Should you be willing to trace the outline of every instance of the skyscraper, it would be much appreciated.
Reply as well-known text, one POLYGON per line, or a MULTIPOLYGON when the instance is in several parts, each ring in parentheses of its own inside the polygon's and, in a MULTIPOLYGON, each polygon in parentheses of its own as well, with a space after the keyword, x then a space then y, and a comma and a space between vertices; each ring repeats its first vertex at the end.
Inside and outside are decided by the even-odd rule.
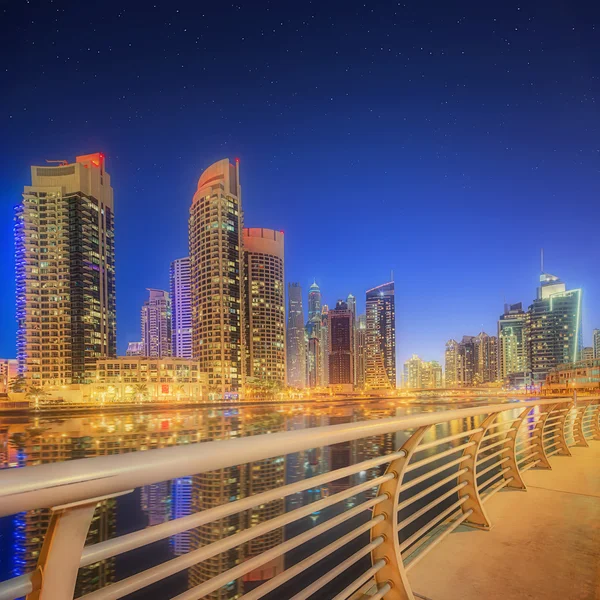
POLYGON ((354 379, 353 383, 357 386, 357 365, 358 355, 356 345, 357 341, 356 302, 356 298, 351 292, 347 297, 346 301, 348 308, 353 314, 353 321, 352 323, 354 344, 353 353, 354 366, 353 364, 354 379))
POLYGON ((549 370, 560 364, 573 363, 579 360, 582 346, 581 325, 581 289, 567 290, 565 284, 557 277, 543 272, 540 277, 540 285, 537 291, 537 297, 530 306, 526 318, 526 343, 528 366, 534 383, 539 384, 543 383, 549 370))
POLYGON ((527 357, 525 339, 525 330, 526 314, 522 309, 522 304, 518 303, 504 306, 504 314, 499 317, 498 324, 498 359, 499 377, 503 380, 511 374, 516 373, 524 373, 527 369, 527 357))
POLYGON ((319 287, 316 283, 316 281, 314 281, 309 288, 308 297, 308 319, 309 321, 313 318, 321 316, 321 292, 319 287))
POLYGON ((171 322, 172 340, 172 355, 179 358, 191 359, 193 355, 192 350, 192 325, 190 258, 186 257, 172 261, 170 269, 171 322))
POLYGON ((411 389, 433 389, 442 387, 443 378, 441 365, 436 361, 423 361, 416 355, 412 355, 411 359, 407 360, 404 364, 404 387, 411 389))
POLYGON ((461 340, 458 349, 459 359, 458 384, 464 386, 471 386, 476 382, 477 362, 476 358, 475 337, 466 335, 461 340))
POLYGON ((395 316, 394 282, 389 282, 366 291, 366 353, 365 378, 366 387, 373 389, 396 389, 396 349, 395 316))
POLYGON ((594 358, 596 359, 600 358, 600 329, 594 329, 593 332, 593 348, 594 358))
POLYGON ((246 228, 243 236, 245 296, 244 311, 246 365, 246 376, 260 380, 284 384, 286 378, 285 308, 284 273, 284 236, 283 232, 260 228, 246 228))
POLYGON ((451 387, 460 385, 461 377, 461 370, 459 344, 456 340, 452 339, 446 343, 445 352, 445 387, 451 387))
POLYGON ((329 308, 327 304, 323 304, 321 308, 320 346, 321 356, 321 368, 320 385, 325 387, 329 385, 329 308))
POLYGON ((148 288, 149 294, 149 299, 143 303, 141 313, 142 355, 148 357, 167 357, 172 356, 171 339, 171 301, 168 292, 161 290, 148 288))
POLYGON ((421 382, 421 373, 423 361, 420 359, 418 355, 413 354, 411 358, 404 362, 404 387, 411 389, 417 389, 422 387, 421 382))
POLYGON ((366 314, 362 314, 358 316, 356 324, 356 340, 355 344, 356 350, 356 384, 359 389, 365 388, 365 373, 366 351, 366 314))
POLYGON ((486 332, 482 332, 474 338, 474 347, 475 353, 474 357, 475 367, 475 371, 473 381, 475 383, 486 383, 495 382, 498 377, 498 371, 497 340, 496 336, 489 336, 486 332))
POLYGON ((76 157, 76 163, 59 162, 60 166, 31 166, 32 186, 24 186, 23 199, 16 209, 15 222, 17 316, 18 323, 17 354, 19 373, 32 383, 59 385, 90 382, 93 376, 97 358, 116 356, 116 321, 113 192, 101 153, 76 157))
POLYGON ((241 278, 243 261, 242 248, 242 217, 241 188, 239 182, 239 160, 234 165, 226 158, 208 167, 201 175, 190 211, 189 230, 190 263, 192 294, 192 344, 194 357, 199 360, 202 370, 208 374, 210 388, 223 396, 230 391, 239 391, 243 380, 243 288, 241 278))
POLYGON ((287 339, 287 379, 288 385, 300 388, 306 387, 306 351, 304 321, 304 315, 302 299, 302 290, 299 283, 288 283, 288 302, 287 339))
POLYGON ((328 314, 329 336, 328 344, 329 348, 329 385, 354 385, 354 314, 345 301, 339 300, 335 309, 330 310, 328 314))
POLYGON ((306 324, 307 354, 307 382, 309 387, 318 387, 323 385, 324 357, 323 339, 321 329, 322 325, 321 302, 321 294, 320 289, 315 280, 309 289, 308 298, 308 320, 306 324))

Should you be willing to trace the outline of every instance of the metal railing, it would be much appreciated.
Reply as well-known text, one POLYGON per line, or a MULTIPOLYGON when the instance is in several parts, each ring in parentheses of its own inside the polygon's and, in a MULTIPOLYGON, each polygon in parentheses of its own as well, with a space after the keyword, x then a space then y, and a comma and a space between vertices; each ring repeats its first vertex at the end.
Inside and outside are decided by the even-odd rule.
POLYGON ((481 406, 278 433, 7 470, 0 473, 0 517, 34 509, 51 508, 51 518, 35 571, 0 583, 0 600, 29 599, 64 600, 73 598, 78 569, 291 495, 364 473, 373 473, 373 478, 348 485, 345 489, 235 532, 83 596, 87 600, 108 600, 122 597, 332 506, 342 507, 336 515, 213 576, 176 596, 176 600, 201 599, 274 559, 319 538, 318 549, 242 596, 247 600, 257 600, 285 585, 343 548, 358 549, 319 576, 295 579, 293 589, 293 600, 308 599, 344 573, 346 577, 330 597, 341 600, 368 589, 370 599, 414 599, 408 576, 412 567, 461 524, 488 530, 491 524, 484 506, 502 488, 526 489, 521 474, 531 468, 551 469, 548 458, 556 454, 571 455, 570 445, 588 446, 589 438, 600 440, 600 402, 596 397, 577 402, 565 398, 481 406), (229 502, 85 547, 86 536, 96 507, 100 501, 130 492, 134 488, 181 477, 206 473, 302 451, 402 432, 406 439, 397 451, 229 502), (440 437, 439 425, 454 432, 440 437), (370 566, 359 568, 370 557, 370 566))

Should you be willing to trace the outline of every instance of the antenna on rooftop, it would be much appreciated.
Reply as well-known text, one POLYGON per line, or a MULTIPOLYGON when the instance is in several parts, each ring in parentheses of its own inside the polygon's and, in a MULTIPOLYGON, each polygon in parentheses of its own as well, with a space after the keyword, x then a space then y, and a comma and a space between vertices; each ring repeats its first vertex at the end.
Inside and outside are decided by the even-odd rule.
POLYGON ((66 160, 50 160, 46 159, 46 163, 57 163, 61 166, 65 166, 68 165, 68 161, 66 160))
POLYGON ((541 273, 544 273, 544 250, 545 249, 541 248, 540 256, 541 266, 541 273))

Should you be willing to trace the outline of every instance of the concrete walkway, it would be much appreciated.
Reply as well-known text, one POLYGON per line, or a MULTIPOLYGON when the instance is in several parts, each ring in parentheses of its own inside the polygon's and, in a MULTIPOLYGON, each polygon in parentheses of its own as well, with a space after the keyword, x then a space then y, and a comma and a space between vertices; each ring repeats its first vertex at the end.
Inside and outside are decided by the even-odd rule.
POLYGON ((485 506, 493 526, 490 532, 460 526, 409 572, 409 579, 416 595, 432 600, 600 600, 600 441, 589 441, 590 448, 571 447, 572 457, 551 456, 552 470, 529 470, 522 476, 528 487, 528 492, 504 490, 494 495, 485 506))

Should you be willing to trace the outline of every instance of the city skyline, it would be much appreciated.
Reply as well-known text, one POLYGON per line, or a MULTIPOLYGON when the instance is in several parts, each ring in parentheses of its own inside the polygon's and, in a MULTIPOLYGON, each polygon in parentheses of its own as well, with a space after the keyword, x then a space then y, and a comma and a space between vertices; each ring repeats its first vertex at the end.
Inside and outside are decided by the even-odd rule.
POLYGON ((147 288, 168 289, 169 262, 187 254, 187 213, 199 174, 217 159, 238 156, 243 164, 246 224, 286 231, 286 280, 299 282, 306 290, 315 277, 329 306, 351 293, 357 297, 357 313, 364 312, 364 291, 396 272, 398 365, 415 354, 442 361, 445 341, 468 331, 492 331, 504 303, 528 302, 537 283, 539 248, 545 247, 547 269, 583 291, 583 340, 586 347, 600 322, 600 281, 594 277, 600 257, 597 245, 584 243, 594 238, 600 188, 597 175, 597 78, 590 64, 597 53, 593 25, 597 8, 483 6, 470 10, 446 6, 438 12, 421 7, 347 5, 345 21, 331 8, 255 5, 230 11, 221 6, 175 8, 164 5, 148 11, 143 32, 134 27, 136 11, 124 13, 108 2, 100 26, 84 33, 80 27, 83 7, 57 14, 51 5, 40 7, 35 19, 27 19, 27 6, 7 5, 5 42, 15 58, 0 75, 6 93, 0 100, 3 193, 0 202, 0 356, 15 356, 13 208, 19 202, 30 166, 102 150, 115 188, 118 354, 124 354, 127 341, 138 339, 138 312, 147 288), (86 93, 85 103, 75 95, 38 101, 40 86, 66 80, 86 93), (227 51, 219 52, 219 33, 208 28, 194 33, 188 22, 217 22, 226 17, 231 33, 227 51), (325 214, 334 205, 344 211, 343 227, 334 227, 325 214), (371 93, 383 80, 390 85, 383 94, 371 93), (48 22, 71 35, 56 35, 48 22), (196 82, 213 81, 210 91, 196 82), (370 192, 361 184, 369 175, 370 192))

